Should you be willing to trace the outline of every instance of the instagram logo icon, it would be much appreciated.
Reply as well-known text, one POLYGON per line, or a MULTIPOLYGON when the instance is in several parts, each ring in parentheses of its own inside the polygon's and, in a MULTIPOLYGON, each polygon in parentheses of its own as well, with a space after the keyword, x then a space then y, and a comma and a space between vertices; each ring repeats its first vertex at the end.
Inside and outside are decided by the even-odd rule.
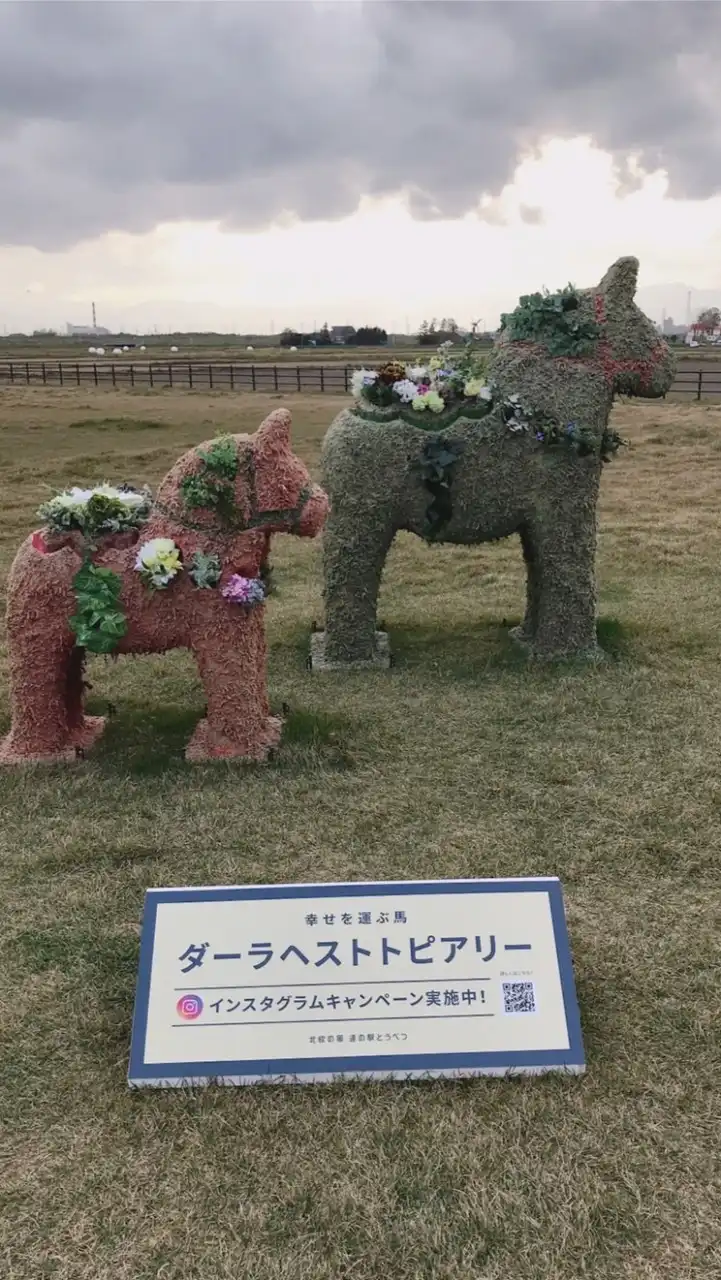
POLYGON ((176 1005, 176 1010, 181 1019, 191 1021, 197 1019, 203 1011, 203 1000, 198 994, 187 994, 180 997, 176 1005))

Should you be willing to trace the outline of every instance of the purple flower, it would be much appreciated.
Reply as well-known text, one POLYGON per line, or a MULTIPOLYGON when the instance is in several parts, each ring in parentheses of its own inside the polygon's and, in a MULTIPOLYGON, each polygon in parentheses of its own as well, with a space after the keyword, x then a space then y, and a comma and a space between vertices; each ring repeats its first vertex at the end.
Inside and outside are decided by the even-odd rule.
POLYGON ((233 603, 248 606, 264 603, 265 598, 265 590, 262 580, 257 578, 248 578, 238 574, 233 574, 222 589, 221 593, 224 598, 233 603))
POLYGON ((537 433, 536 431, 536 439, 540 441, 544 441, 544 434, 542 431, 538 431, 537 433))
POLYGON ((566 433, 570 435, 577 428, 577 423, 574 421, 567 424, 566 429, 566 433))

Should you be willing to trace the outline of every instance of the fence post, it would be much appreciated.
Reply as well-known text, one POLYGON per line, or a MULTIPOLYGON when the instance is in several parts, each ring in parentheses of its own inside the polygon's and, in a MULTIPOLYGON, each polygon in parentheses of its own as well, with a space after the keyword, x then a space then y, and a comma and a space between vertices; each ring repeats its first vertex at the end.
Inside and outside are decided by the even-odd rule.
POLYGON ((134 367, 132 363, 130 365, 130 375, 131 387, 135 387, 134 372, 134 367))
POLYGON ((212 365, 210 362, 208 366, 209 378, 209 389, 213 390, 213 378, 212 365))
POLYGON ((300 392, 301 390, 301 383, 300 366, 298 365, 296 366, 297 384, 297 391, 300 392))
POLYGON ((46 374, 46 366, 44 361, 42 364, 42 376, 43 384, 45 385, 47 381, 46 374))
POLYGON ((321 392, 325 392, 324 375, 324 367, 321 363, 320 370, 320 388, 321 392))
POLYGON ((350 392, 349 391, 349 370, 347 364, 344 368, 344 388, 346 393, 350 392))
MULTIPOLYGON (((58 362, 59 376, 59 380, 60 386, 64 386, 63 379, 63 369, 62 362, 58 362)), ((28 380, 29 382, 29 377, 28 380)))
POLYGON ((274 364, 274 388, 277 393, 278 390, 278 366, 274 364))
POLYGON ((78 388, 81 384, 79 363, 76 363, 76 381, 78 388))
POLYGON ((193 390, 193 380, 192 363, 189 359, 188 364, 188 371, 189 385, 189 389, 193 390))
POLYGON ((112 383, 115 388, 116 385, 116 374, 115 363, 112 361, 111 368, 112 383))
POLYGON ((149 361, 148 367, 149 379, 149 385, 152 390, 154 386, 153 375, 153 370, 152 361, 149 361))
POLYGON ((169 384, 172 389, 173 386, 172 368, 172 364, 170 361, 168 364, 168 368, 169 384))
POLYGON ((255 366, 251 364, 251 372, 252 390, 255 391, 256 389, 256 385, 255 366))
POLYGON ((703 372, 701 368, 699 368, 698 375, 698 381, 697 400, 700 401, 702 397, 702 388, 703 372))
POLYGON ((26 375, 26 381, 27 385, 30 385, 30 375, 29 364, 27 361, 25 365, 26 375))
POLYGON ((230 387, 231 391, 234 390, 234 370, 232 361, 229 367, 230 373, 230 387))
POLYGON ((10 362, 9 366, 10 380, 12 384, 15 380, 14 373, 14 367, 12 362, 10 362))
POLYGON ((98 372, 97 365, 96 363, 93 364, 94 382, 96 388, 98 385, 98 372))

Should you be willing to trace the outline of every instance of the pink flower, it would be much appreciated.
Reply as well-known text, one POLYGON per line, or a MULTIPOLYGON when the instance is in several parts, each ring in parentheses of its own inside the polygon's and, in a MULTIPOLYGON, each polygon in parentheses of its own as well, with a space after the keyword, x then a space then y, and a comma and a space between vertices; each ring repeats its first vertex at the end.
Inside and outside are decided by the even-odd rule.
POLYGON ((248 578, 238 574, 233 574, 221 591, 222 596, 230 602, 242 605, 253 605, 263 603, 265 596, 265 590, 261 579, 248 578))

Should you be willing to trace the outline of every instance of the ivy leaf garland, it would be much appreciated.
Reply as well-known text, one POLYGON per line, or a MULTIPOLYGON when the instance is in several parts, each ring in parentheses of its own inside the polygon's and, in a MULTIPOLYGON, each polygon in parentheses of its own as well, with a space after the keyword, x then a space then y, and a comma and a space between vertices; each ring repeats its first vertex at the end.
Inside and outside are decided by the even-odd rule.
POLYGON ((583 314, 580 307, 581 299, 574 285, 570 284, 554 295, 547 291, 522 296, 513 312, 502 314, 500 327, 511 341, 536 343, 544 346, 553 356, 579 356, 591 354, 601 334, 601 328, 595 319, 583 314))
POLYGON ((83 564, 73 580, 77 611, 69 620, 70 627, 76 637, 77 644, 93 653, 108 654, 114 650, 127 631, 127 620, 120 605, 121 581, 119 576, 111 570, 96 566, 88 559, 83 564))
POLYGON ((424 522, 423 535, 430 542, 436 540, 452 517, 452 498, 451 493, 452 471, 462 452, 461 442, 448 441, 442 437, 434 437, 424 443, 420 460, 417 464, 425 488, 431 495, 431 501, 426 510, 424 522))
POLYGON ((221 519, 227 522, 232 520, 235 508, 235 482, 239 467, 235 442, 231 437, 223 437, 215 441, 206 451, 198 449, 196 453, 202 464, 201 470, 182 479, 180 489, 186 505, 191 508, 205 508, 215 511, 221 519))

